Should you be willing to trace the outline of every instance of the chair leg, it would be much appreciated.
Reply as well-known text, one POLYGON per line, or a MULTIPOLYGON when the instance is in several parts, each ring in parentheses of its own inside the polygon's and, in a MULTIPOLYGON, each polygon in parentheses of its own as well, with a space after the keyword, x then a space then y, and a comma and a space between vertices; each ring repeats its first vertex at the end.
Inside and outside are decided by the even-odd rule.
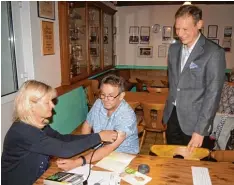
POLYGON ((146 131, 145 129, 143 132, 142 138, 140 144, 140 151, 141 149, 145 139, 146 131))
POLYGON ((163 135, 163 143, 166 144, 167 144, 166 137, 166 132, 164 130, 163 135))

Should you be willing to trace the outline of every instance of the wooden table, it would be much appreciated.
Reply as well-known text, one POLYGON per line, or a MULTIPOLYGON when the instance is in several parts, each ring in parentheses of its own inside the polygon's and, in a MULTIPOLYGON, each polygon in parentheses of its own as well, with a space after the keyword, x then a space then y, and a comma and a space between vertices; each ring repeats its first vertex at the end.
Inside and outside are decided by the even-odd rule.
POLYGON ((156 93, 140 92, 131 92, 127 91, 126 93, 125 91, 125 95, 124 99, 128 102, 146 102, 158 104, 165 104, 166 101, 168 96, 168 93, 156 93))
MULTIPOLYGON (((230 185, 234 184, 234 164, 230 163, 213 162, 199 161, 194 161, 179 159, 166 158, 162 158, 154 156, 144 155, 139 155, 130 163, 130 167, 136 170, 139 164, 148 164, 150 167, 150 171, 147 175, 153 178, 147 185, 193 185, 192 179, 192 175, 191 166, 205 167, 209 169, 210 177, 211 177, 212 185, 222 185, 226 184, 230 185)), ((59 170, 56 166, 54 160, 50 167, 33 185, 43 185, 43 179, 59 171, 59 170)), ((121 185, 127 185, 128 183, 124 181, 121 181, 121 185)), ((97 168, 95 166, 95 171, 97 168)))

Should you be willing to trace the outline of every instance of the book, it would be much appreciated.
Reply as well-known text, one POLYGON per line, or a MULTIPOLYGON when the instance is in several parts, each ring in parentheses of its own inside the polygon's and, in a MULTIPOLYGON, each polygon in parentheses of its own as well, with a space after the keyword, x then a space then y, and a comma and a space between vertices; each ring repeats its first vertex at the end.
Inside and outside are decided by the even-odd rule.
POLYGON ((132 159, 136 157, 136 156, 129 154, 118 152, 115 151, 105 157, 96 164, 95 166, 101 167, 101 168, 105 169, 119 173, 123 172, 124 170, 129 164, 132 160, 132 159))
POLYGON ((84 178, 82 174, 78 174, 66 172, 58 172, 54 174, 45 179, 44 180, 44 185, 83 185, 84 178))

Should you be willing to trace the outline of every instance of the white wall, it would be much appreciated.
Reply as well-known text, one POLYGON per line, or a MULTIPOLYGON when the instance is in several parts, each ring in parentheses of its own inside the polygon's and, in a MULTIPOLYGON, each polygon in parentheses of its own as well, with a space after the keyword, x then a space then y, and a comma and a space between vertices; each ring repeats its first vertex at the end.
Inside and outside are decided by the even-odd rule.
MULTIPOLYGON (((41 31, 41 18, 38 18, 37 13, 37 2, 35 1, 33 2, 23 1, 21 2, 13 2, 13 21, 15 22, 14 29, 17 30, 16 41, 16 56, 19 63, 17 67, 20 69, 18 76, 19 76, 19 85, 21 85, 25 79, 20 79, 20 73, 25 72, 27 73, 29 79, 34 79, 45 82, 53 87, 57 87, 61 85, 61 78, 60 55, 59 36, 58 19, 58 15, 57 2, 54 4, 56 5, 55 10, 56 20, 55 18, 54 25, 55 55, 43 56, 41 46, 42 46, 41 31)), ((1 98, 1 146, 2 146, 5 135, 12 123, 13 102, 14 94, 9 97, 5 97, 1 98)))
MULTIPOLYGON (((116 50, 117 54, 117 65, 126 65, 149 66, 167 66, 166 58, 158 58, 158 45, 162 45, 162 32, 156 33, 150 32, 150 41, 149 46, 153 46, 153 58, 137 58, 137 50, 138 46, 144 46, 147 44, 129 44, 129 26, 151 26, 155 24, 160 24, 162 28, 162 26, 173 26, 174 22, 174 15, 177 10, 180 6, 178 5, 171 5, 163 6, 155 5, 153 6, 140 6, 118 7, 116 17, 117 35, 116 42, 117 46, 116 50)), ((219 43, 222 43, 224 28, 224 26, 232 26, 232 36, 234 37, 234 5, 197 5, 203 10, 204 28, 204 35, 207 36, 208 30, 208 25, 218 25, 218 35, 219 43)), ((231 68, 234 67, 234 39, 232 41, 232 52, 226 52, 227 68, 231 68)))

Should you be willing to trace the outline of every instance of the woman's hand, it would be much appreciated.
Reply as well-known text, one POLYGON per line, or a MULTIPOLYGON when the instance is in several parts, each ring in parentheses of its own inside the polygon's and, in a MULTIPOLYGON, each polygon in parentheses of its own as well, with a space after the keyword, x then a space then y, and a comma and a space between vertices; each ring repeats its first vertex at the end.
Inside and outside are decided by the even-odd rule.
POLYGON ((111 143, 116 141, 116 140, 118 136, 118 132, 117 131, 109 130, 104 130, 100 132, 99 133, 99 134, 101 138, 102 141, 105 142, 111 142, 111 143))
POLYGON ((63 159, 59 158, 56 162, 58 167, 66 171, 68 171, 74 168, 78 167, 82 165, 82 160, 80 158, 76 159, 63 159))

